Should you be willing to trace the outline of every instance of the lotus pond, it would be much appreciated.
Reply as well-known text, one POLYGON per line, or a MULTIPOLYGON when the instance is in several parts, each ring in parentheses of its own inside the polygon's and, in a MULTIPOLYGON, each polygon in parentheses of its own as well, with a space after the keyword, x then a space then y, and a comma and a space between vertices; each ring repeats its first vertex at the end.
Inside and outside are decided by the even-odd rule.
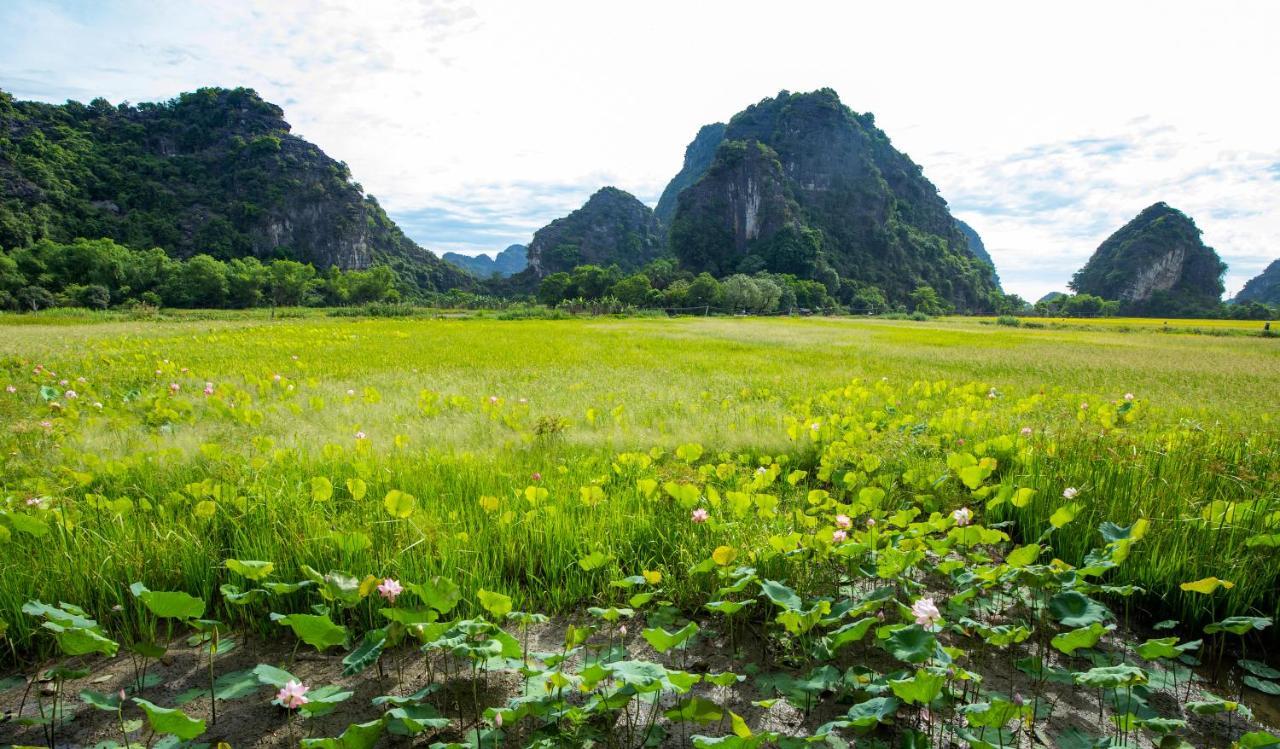
POLYGON ((1275 417, 1280 349, 1272 339, 867 320, 400 320, 242 319, 0 326, 0 621, 5 641, 0 742, 23 745, 588 746, 1162 746, 1272 746, 1279 684, 1273 622, 1280 610, 1280 430, 1275 417))

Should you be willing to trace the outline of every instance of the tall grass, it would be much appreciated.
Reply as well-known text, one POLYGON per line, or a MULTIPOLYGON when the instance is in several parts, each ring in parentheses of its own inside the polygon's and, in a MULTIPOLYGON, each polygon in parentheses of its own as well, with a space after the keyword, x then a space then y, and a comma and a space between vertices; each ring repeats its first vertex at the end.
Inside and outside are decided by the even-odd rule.
MULTIPOLYGON (((4 375, 18 390, 0 395, 5 463, 0 483, 5 512, 42 519, 48 533, 34 535, 3 518, 8 542, 0 546, 0 615, 19 651, 29 647, 32 622, 18 611, 28 598, 73 601, 120 633, 137 627, 126 587, 135 580, 216 599, 227 558, 272 560, 284 580, 306 566, 416 579, 444 573, 469 589, 505 590, 528 610, 566 610, 606 591, 607 575, 584 572, 576 561, 590 550, 605 550, 633 566, 667 570, 674 598, 694 590, 684 570, 711 552, 678 501, 636 483, 698 480, 694 468, 646 467, 644 455, 698 442, 715 461, 752 463, 778 457, 808 477, 773 487, 782 511, 739 529, 745 546, 791 530, 822 459, 802 426, 838 413, 865 442, 859 449, 893 464, 889 489, 923 495, 938 509, 981 501, 947 469, 947 455, 1014 441, 988 484, 1035 487, 1034 501, 1009 513, 1021 534, 1037 535, 1072 486, 1085 508, 1070 532, 1054 535, 1054 553, 1072 562, 1097 545, 1099 522, 1151 521, 1150 537, 1122 573, 1145 589, 1151 613, 1203 618, 1248 611, 1276 612, 1280 567, 1266 564, 1270 549, 1244 542, 1276 530, 1280 439, 1270 411, 1280 382, 1280 357, 1266 341, 870 321, 610 320, 529 321, 310 318, 297 320, 225 320, 8 328, 0 347, 4 375), (1177 586, 1210 574, 1237 583, 1209 607, 1177 586), (416 511, 405 519, 387 514, 382 499, 391 489, 412 494, 416 511), (1139 395, 1130 411, 1111 404, 1131 389, 1139 395), (583 487, 601 486, 603 500, 583 502, 583 487)), ((261 610, 222 606, 219 616, 262 622, 261 610)))

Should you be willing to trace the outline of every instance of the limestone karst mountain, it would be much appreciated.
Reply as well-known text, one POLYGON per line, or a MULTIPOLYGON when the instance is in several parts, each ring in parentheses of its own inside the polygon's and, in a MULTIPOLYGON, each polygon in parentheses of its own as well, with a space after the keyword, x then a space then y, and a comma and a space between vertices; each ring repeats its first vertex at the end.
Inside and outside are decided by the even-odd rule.
POLYGON ((1224 288, 1222 280, 1226 267, 1214 250, 1203 243, 1200 231, 1189 216, 1160 201, 1148 207, 1104 241, 1085 265, 1075 273, 1070 285, 1074 291, 1120 302, 1122 310, 1131 314, 1180 315, 1197 316, 1213 312, 1220 303, 1224 288))

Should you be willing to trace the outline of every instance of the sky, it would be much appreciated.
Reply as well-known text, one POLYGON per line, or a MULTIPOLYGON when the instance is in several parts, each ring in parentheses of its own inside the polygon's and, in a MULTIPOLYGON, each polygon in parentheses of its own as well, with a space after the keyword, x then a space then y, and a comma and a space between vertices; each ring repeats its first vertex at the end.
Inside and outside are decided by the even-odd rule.
POLYGON ((1280 99, 1274 86, 1280 67, 1280 2, 1060 0, 769 2, 698 0, 642 2, 483 0, 156 3, 150 0, 0 1, 0 88, 24 100, 160 101, 202 86, 250 87, 283 108, 293 130, 341 161, 415 241, 436 252, 497 252, 578 206, 601 186, 616 185, 652 205, 681 164, 684 148, 703 124, 719 121, 776 92, 833 87, 852 110, 871 113, 896 146, 918 162, 957 215, 980 232, 1007 289, 1033 300, 1065 285, 1103 239, 1149 204, 1162 200, 1190 214, 1228 265, 1228 296, 1280 254, 1280 99))

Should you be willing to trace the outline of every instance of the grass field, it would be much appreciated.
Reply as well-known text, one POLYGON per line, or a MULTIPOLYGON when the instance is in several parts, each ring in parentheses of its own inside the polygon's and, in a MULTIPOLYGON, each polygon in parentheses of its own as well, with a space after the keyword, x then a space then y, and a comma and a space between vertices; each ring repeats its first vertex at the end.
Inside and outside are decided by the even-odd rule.
POLYGON ((1007 606, 1032 589, 1025 625, 1044 658, 1052 632, 1088 629, 1103 618, 1051 616, 1053 600, 1092 596, 1136 626, 1170 618, 1187 640, 1224 616, 1273 618, 1280 607, 1280 566, 1272 561, 1280 536, 1280 340, 1134 331, 1005 327, 957 319, 935 322, 829 319, 372 320, 310 317, 42 324, 0 319, 0 389, 1 450, 0 607, 15 664, 62 646, 23 605, 32 600, 75 603, 106 633, 126 644, 158 640, 158 613, 130 584, 194 595, 204 615, 252 631, 277 631, 267 612, 303 612, 317 602, 353 646, 363 631, 385 625, 372 584, 386 578, 422 583, 439 576, 458 584, 459 612, 573 614, 591 606, 642 610, 616 582, 648 572, 672 605, 648 620, 677 622, 758 572, 763 600, 741 618, 809 645, 888 600, 849 580, 888 581, 909 625, 913 598, 935 588, 947 623, 982 632, 962 590, 1007 606), (227 559, 269 561, 271 588, 227 559), (963 506, 975 520, 952 519, 963 506))

